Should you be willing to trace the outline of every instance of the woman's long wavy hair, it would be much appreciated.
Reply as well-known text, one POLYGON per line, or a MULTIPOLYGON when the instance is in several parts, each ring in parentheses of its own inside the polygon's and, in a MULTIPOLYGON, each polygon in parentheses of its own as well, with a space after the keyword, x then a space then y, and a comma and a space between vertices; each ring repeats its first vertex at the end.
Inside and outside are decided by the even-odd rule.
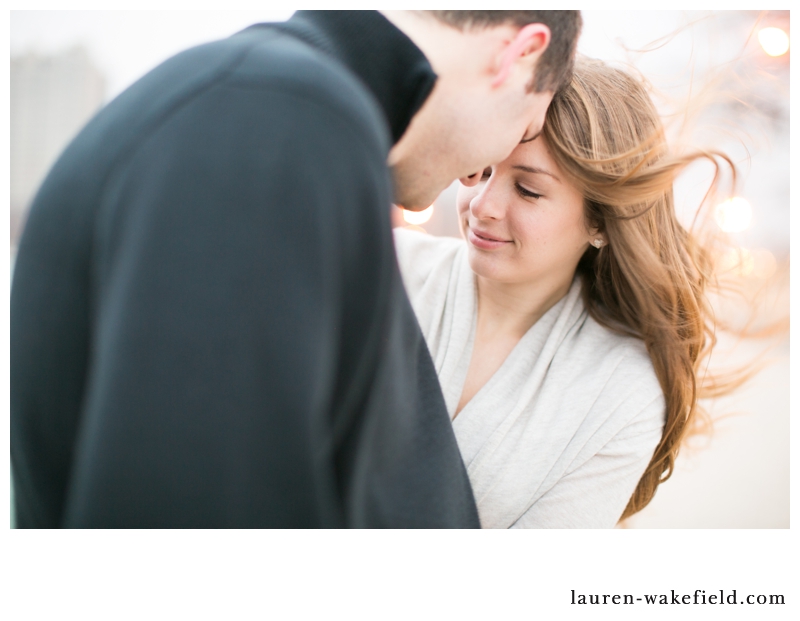
POLYGON ((672 185, 678 174, 695 161, 707 160, 715 165, 714 189, 724 168, 729 168, 735 183, 736 168, 724 153, 709 151, 675 154, 669 151, 663 126, 644 80, 600 61, 579 58, 570 85, 555 95, 542 132, 556 164, 583 193, 587 226, 605 235, 607 243, 599 249, 590 246, 577 267, 584 280, 583 295, 590 316, 609 328, 644 340, 666 400, 666 420, 662 437, 621 518, 629 517, 649 504, 659 484, 671 476, 680 444, 703 414, 697 399, 723 394, 742 381, 741 377, 727 381, 712 377, 703 371, 716 340, 714 315, 707 297, 707 288, 714 283, 714 253, 676 219, 672 185))

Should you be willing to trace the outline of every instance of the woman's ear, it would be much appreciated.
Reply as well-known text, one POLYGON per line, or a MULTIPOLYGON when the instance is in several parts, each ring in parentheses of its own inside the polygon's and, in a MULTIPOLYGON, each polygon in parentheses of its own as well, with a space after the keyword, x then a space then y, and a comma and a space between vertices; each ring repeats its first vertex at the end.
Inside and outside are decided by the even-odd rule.
POLYGON ((532 56, 534 63, 548 47, 551 37, 550 29, 546 25, 539 23, 532 23, 525 26, 519 30, 514 38, 506 45, 501 54, 498 71, 492 83, 493 87, 501 85, 508 77, 515 62, 520 58, 532 56))
POLYGON ((596 248, 601 248, 607 244, 607 240, 604 234, 596 234, 591 237, 590 243, 596 248))
POLYGON ((608 243, 605 233, 600 232, 598 228, 589 228, 589 243, 595 247, 600 248, 604 246, 608 243))

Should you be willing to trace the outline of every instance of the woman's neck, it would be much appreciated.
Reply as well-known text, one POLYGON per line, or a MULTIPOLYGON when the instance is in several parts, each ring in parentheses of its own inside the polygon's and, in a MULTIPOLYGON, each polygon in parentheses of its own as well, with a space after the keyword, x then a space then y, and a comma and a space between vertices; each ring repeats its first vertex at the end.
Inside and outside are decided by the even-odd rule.
POLYGON ((500 367, 525 333, 559 300, 568 292, 572 280, 565 280, 513 285, 492 281, 477 275, 478 309, 477 327, 470 364, 455 415, 456 417, 500 367))
POLYGON ((477 275, 478 314, 478 330, 484 337, 499 336, 514 337, 518 340, 554 305, 569 291, 571 280, 547 281, 519 284, 500 283, 477 275))

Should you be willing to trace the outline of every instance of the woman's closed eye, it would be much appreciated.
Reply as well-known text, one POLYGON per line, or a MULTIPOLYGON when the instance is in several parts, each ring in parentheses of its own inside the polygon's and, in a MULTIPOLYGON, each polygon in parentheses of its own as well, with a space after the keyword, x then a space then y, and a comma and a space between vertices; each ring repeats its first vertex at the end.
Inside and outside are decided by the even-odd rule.
POLYGON ((515 183, 515 187, 517 191, 522 197, 538 199, 541 198, 541 194, 531 191, 525 188, 518 183, 515 183))

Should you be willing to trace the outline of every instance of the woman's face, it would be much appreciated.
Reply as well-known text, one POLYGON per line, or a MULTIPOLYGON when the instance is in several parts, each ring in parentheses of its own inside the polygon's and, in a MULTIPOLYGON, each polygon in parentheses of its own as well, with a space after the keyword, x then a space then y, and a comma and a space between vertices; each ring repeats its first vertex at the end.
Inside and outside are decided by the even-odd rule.
POLYGON ((544 139, 540 137, 530 142, 519 145, 505 161, 484 171, 482 179, 472 187, 462 185, 459 189, 457 201, 461 231, 467 241, 470 265, 475 273, 485 278, 509 284, 540 283, 548 282, 561 285, 571 282, 578 262, 590 242, 598 236, 590 234, 585 223, 582 194, 568 182, 549 154, 544 139))

